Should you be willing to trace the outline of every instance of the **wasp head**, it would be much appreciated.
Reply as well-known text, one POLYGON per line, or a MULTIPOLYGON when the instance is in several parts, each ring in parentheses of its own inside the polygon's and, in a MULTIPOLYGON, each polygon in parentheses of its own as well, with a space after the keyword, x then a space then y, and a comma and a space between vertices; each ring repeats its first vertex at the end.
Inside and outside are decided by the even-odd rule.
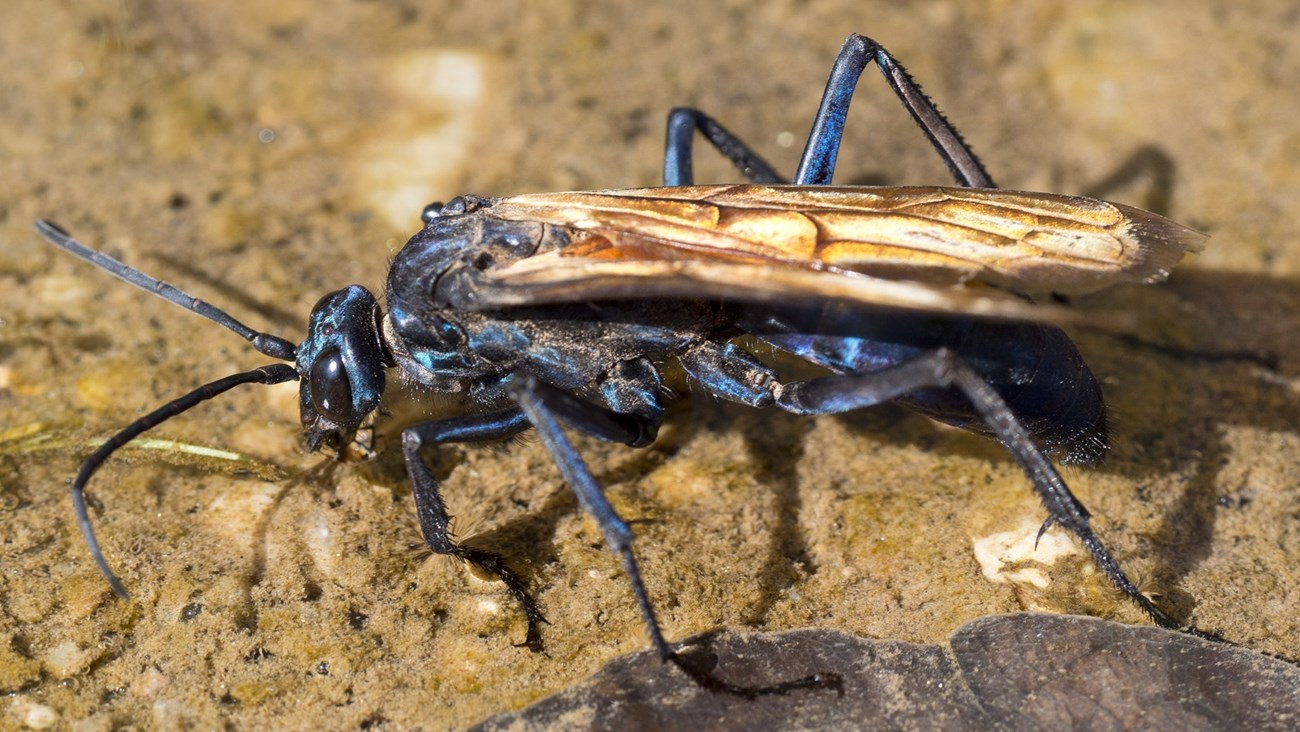
POLYGON ((380 334, 380 309, 374 296, 363 287, 352 285, 323 297, 312 310, 307 337, 296 350, 296 368, 300 376, 300 414, 309 449, 314 451, 323 444, 339 453, 350 444, 362 422, 378 405, 385 389, 385 369, 391 361, 380 334))

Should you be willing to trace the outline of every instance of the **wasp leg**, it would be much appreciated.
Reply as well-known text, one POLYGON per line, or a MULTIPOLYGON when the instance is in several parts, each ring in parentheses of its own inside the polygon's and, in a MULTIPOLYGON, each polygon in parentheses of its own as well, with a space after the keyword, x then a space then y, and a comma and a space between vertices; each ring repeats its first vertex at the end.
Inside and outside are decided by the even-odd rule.
POLYGON ((866 65, 874 60, 884 77, 909 113, 920 126, 959 184, 966 187, 993 188, 995 184, 977 157, 952 124, 947 120, 896 59, 875 41, 854 33, 845 42, 834 64, 816 115, 794 181, 798 185, 830 185, 832 179, 846 117, 857 82, 866 65))
POLYGON ((605 403, 626 423, 627 416, 634 418, 635 434, 629 428, 627 436, 631 440, 614 439, 634 447, 642 447, 650 444, 656 439, 659 426, 662 422, 663 408, 660 398, 662 387, 661 375, 648 358, 638 358, 617 363, 602 376, 599 384, 600 394, 605 403))
POLYGON ((448 443, 498 440, 527 429, 528 423, 518 409, 495 413, 430 421, 407 428, 402 434, 402 447, 413 490, 420 525, 427 546, 436 553, 450 555, 471 563, 500 578, 523 608, 527 619, 526 639, 523 645, 536 653, 542 650, 539 623, 546 622, 523 581, 498 554, 457 544, 450 535, 450 517, 431 469, 420 453, 422 446, 448 443))
POLYGON ((834 674, 818 674, 765 687, 737 686, 717 678, 708 671, 696 667, 672 649, 664 637, 632 548, 633 536, 630 528, 618 514, 559 424, 560 419, 572 426, 602 439, 634 445, 647 431, 647 426, 636 426, 642 419, 632 415, 618 413, 590 403, 525 373, 518 373, 509 382, 508 391, 532 424, 585 511, 594 517, 601 529, 608 547, 620 557, 656 652, 665 661, 670 661, 704 688, 749 698, 808 688, 841 688, 842 679, 834 674))
POLYGON ((757 408, 770 406, 773 402, 773 386, 778 383, 775 372, 747 351, 731 343, 718 343, 707 341, 695 345, 679 356, 679 362, 691 378, 710 393, 719 398, 757 408))
POLYGON ((776 405, 788 411, 801 414, 824 414, 844 412, 885 402, 918 389, 955 387, 963 392, 1001 443, 1007 448, 1030 480, 1049 513, 1047 524, 1057 524, 1073 532, 1093 556, 1094 561, 1118 589, 1131 599, 1158 625, 1214 640, 1222 638, 1179 622, 1151 602, 1128 578, 1113 555, 1090 528, 1088 511, 1069 489, 1052 464, 1036 446, 1029 434, 994 388, 949 351, 941 349, 888 369, 870 373, 827 377, 775 387, 776 405))
POLYGON ((557 417, 585 432, 603 439, 631 444, 639 440, 642 430, 634 424, 637 419, 586 402, 557 388, 544 383, 529 374, 521 373, 511 380, 509 392, 538 433, 584 510, 595 518, 611 551, 620 556, 657 652, 666 660, 675 655, 664 638, 640 574, 632 548, 633 536, 630 528, 618 514, 560 426, 557 417))
POLYGON ((671 110, 668 116, 663 174, 664 186, 686 186, 695 184, 692 162, 693 158, 693 137, 696 129, 751 182, 777 184, 788 183, 786 179, 749 146, 707 114, 693 108, 682 107, 671 110))

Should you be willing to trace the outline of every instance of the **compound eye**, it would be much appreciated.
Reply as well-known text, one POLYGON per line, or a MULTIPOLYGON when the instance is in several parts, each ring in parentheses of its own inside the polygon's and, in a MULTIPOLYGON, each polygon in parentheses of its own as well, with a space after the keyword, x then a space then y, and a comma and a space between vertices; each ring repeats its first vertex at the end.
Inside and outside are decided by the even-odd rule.
POLYGON ((338 348, 331 348, 324 351, 314 362, 310 376, 311 397, 317 412, 333 422, 345 425, 350 423, 353 418, 352 388, 338 348))

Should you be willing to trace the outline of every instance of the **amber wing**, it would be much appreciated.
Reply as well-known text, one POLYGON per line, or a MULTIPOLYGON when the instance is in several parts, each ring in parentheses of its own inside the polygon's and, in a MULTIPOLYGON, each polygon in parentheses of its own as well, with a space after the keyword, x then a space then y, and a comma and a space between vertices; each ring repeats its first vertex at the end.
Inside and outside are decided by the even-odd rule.
POLYGON ((493 271, 488 281, 496 303, 660 296, 715 296, 745 300, 842 299, 873 305, 994 317, 1062 319, 1009 293, 1088 293, 1116 283, 1159 281, 1186 252, 1198 248, 1204 235, 1144 210, 1087 198, 1003 190, 932 187, 841 187, 730 185, 525 195, 496 201, 485 214, 505 219, 538 221, 566 231, 567 246, 493 271))

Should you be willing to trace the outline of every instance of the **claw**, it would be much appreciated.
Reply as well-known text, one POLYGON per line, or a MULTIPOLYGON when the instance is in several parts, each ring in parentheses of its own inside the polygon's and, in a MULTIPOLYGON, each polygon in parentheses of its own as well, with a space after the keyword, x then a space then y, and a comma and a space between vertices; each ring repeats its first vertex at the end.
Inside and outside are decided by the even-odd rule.
POLYGON ((1034 546, 1034 550, 1036 551, 1043 535, 1056 523, 1055 517, 1050 515, 1043 523, 1036 534, 1034 546))

